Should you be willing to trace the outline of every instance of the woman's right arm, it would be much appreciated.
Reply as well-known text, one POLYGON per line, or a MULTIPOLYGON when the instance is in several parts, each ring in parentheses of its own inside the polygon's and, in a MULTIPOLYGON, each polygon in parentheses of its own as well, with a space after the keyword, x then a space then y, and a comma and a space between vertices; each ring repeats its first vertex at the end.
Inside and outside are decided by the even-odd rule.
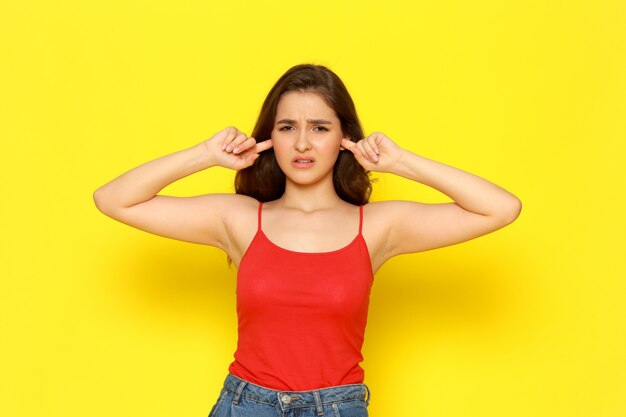
POLYGON ((156 159, 132 169, 100 187, 93 194, 94 201, 98 209, 106 215, 116 220, 136 228, 158 235, 179 240, 215 246, 225 250, 227 245, 226 217, 241 200, 249 197, 233 194, 210 194, 191 197, 178 197, 157 195, 164 187, 186 176, 214 166, 220 166, 237 170, 250 166, 262 151, 271 147, 271 140, 256 143, 255 139, 247 136, 233 127, 229 127, 217 133, 211 138, 196 145, 156 159))

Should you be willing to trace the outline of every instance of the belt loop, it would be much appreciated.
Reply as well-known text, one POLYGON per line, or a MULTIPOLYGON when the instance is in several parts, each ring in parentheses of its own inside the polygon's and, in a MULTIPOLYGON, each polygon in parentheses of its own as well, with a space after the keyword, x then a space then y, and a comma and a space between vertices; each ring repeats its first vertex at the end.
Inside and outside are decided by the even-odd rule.
POLYGON ((234 405, 235 404, 238 404, 241 394, 244 388, 248 381, 242 380, 239 384, 236 390, 232 401, 234 405))
POLYGON ((366 406, 368 406, 370 401, 371 395, 371 393, 369 388, 364 382, 363 384, 366 389, 367 393, 366 404, 366 406))
POLYGON ((320 395, 319 391, 315 390, 317 391, 313 391, 313 394, 316 406, 317 414, 318 415, 324 415, 324 409, 322 404, 320 395))

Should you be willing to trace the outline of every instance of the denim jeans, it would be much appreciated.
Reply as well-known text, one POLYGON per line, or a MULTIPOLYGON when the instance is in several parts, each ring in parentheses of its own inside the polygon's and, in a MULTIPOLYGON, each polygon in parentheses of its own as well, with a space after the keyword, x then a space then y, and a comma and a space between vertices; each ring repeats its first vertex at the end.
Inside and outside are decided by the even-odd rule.
POLYGON ((296 391, 279 391, 253 384, 228 373, 216 403, 212 408, 208 417, 316 417, 320 416, 333 417, 368 417, 368 408, 370 397, 369 388, 364 384, 351 384, 329 387, 316 390, 296 391))

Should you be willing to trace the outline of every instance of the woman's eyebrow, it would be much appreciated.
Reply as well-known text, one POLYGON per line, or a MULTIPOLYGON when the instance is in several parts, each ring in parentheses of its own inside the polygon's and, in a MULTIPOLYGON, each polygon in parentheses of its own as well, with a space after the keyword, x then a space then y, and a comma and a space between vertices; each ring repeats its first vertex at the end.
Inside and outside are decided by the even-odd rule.
MULTIPOLYGON (((307 122, 311 124, 332 124, 332 122, 324 119, 308 119, 307 122)), ((297 124, 297 121, 296 121, 292 119, 283 119, 279 121, 275 124, 297 124)))

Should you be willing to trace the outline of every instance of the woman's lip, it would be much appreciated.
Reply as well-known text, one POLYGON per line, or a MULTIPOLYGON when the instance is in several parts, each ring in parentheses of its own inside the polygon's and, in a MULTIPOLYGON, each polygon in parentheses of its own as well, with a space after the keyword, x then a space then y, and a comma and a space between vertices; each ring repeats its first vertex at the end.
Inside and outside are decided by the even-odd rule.
POLYGON ((310 161, 312 162, 299 162, 297 159, 292 161, 292 165, 298 168, 308 168, 312 166, 313 166, 315 161, 311 160, 310 161))

